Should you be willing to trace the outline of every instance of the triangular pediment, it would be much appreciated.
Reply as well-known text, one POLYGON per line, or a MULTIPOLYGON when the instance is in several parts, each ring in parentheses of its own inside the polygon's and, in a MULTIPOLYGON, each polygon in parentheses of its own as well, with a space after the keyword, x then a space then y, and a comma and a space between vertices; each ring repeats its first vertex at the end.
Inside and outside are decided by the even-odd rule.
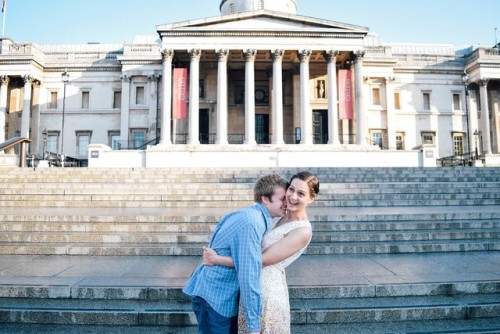
POLYGON ((157 30, 160 35, 164 32, 183 31, 211 32, 216 31, 231 32, 229 31, 244 32, 274 31, 293 32, 332 32, 358 33, 363 34, 368 33, 369 28, 354 25, 302 16, 269 11, 259 11, 228 15, 197 20, 161 25, 157 26, 157 30))

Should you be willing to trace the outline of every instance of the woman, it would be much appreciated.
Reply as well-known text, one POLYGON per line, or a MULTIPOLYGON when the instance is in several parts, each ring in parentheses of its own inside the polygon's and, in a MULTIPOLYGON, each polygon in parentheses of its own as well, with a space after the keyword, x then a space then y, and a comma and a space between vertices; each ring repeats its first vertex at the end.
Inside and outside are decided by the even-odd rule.
MULTIPOLYGON (((315 200, 319 191, 319 181, 316 176, 308 172, 300 172, 292 176, 286 195, 287 210, 285 216, 279 219, 270 231, 265 234, 263 241, 263 254, 262 258, 263 268, 261 275, 261 288, 262 308, 261 333, 290 333, 290 310, 288 288, 284 269, 301 255, 311 240, 312 234, 311 224, 308 219, 306 211, 307 206, 315 200)), ((232 258, 217 255, 214 250, 204 247, 204 264, 211 265, 233 266, 232 258)), ((247 333, 244 314, 241 306, 238 318, 238 333, 247 333)))

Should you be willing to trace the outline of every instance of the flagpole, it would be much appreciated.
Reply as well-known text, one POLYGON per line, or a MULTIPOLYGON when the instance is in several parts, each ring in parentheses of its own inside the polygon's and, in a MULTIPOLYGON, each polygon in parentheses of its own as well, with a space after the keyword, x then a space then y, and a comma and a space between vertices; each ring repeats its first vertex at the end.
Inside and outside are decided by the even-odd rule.
POLYGON ((7 0, 3 0, 2 5, 2 11, 3 15, 2 24, 2 37, 5 37, 5 24, 6 18, 7 4, 6 6, 7 0))

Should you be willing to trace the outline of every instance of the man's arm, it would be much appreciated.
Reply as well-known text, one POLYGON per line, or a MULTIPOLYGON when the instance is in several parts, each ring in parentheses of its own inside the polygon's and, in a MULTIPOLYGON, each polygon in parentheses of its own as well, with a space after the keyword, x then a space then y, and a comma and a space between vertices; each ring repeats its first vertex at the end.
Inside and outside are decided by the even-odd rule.
POLYGON ((260 331, 261 301, 260 276, 262 267, 261 258, 261 248, 262 236, 266 229, 261 213, 255 212, 247 212, 246 216, 241 222, 239 231, 232 244, 231 250, 235 267, 238 274, 238 278, 240 287, 240 301, 242 304, 245 312, 249 332, 254 332, 258 333, 260 331))

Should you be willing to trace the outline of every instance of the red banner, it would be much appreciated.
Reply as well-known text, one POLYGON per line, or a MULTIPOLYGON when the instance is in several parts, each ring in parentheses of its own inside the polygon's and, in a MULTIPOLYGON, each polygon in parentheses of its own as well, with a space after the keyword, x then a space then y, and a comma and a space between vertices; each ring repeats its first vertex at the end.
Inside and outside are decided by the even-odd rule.
POLYGON ((352 90, 352 74, 351 70, 339 70, 339 119, 344 119, 353 120, 353 113, 352 90))
POLYGON ((173 74, 173 119, 186 119, 187 99, 187 76, 188 72, 187 68, 175 68, 173 74))

